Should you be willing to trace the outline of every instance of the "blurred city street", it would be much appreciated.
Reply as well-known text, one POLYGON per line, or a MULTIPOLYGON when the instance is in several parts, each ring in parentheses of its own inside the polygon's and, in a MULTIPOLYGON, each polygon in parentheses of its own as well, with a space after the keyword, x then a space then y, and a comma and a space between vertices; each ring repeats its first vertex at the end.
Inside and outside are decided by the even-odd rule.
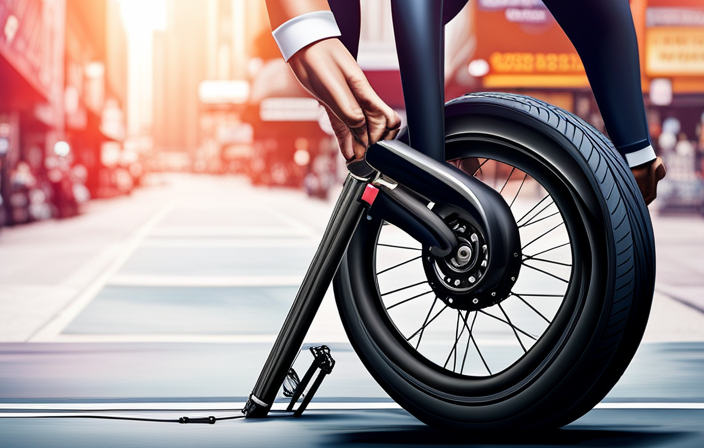
MULTIPOLYGON (((0 447, 247 446, 622 446, 703 447, 704 431, 704 0, 627 0, 616 28, 631 37, 612 47, 617 38, 593 39, 599 57, 616 48, 628 70, 607 66, 609 93, 594 95, 580 54, 542 0, 428 1, 437 11, 408 29, 411 35, 441 25, 430 20, 445 17, 438 48, 412 48, 399 27, 405 3, 373 0, 331 2, 296 2, 338 24, 345 32, 323 36, 344 62, 350 97, 359 99, 368 124, 374 122, 365 103, 395 111, 413 148, 425 153, 442 149, 440 106, 446 101, 446 142, 455 147, 467 136, 466 154, 449 161, 503 195, 517 224, 499 245, 514 250, 497 250, 493 225, 475 227, 475 209, 459 210, 414 186, 410 188, 438 203, 410 204, 436 222, 439 215, 448 224, 412 231, 385 214, 362 222, 380 225, 379 237, 350 279, 370 288, 376 313, 402 351, 417 336, 410 363, 429 361, 446 385, 462 374, 461 399, 476 400, 472 387, 501 398, 486 407, 507 407, 519 418, 539 416, 567 389, 574 409, 585 402, 571 385, 601 370, 554 362, 573 335, 598 350, 568 350, 621 372, 615 357, 606 361, 623 322, 630 288, 641 274, 626 236, 639 234, 625 184, 611 183, 607 166, 577 130, 569 114, 611 138, 637 172, 654 168, 648 143, 667 168, 667 177, 657 185, 658 199, 650 206, 657 248, 657 274, 653 307, 641 346, 621 380, 593 410, 562 429, 535 434, 454 434, 426 426, 394 402, 369 374, 347 336, 330 287, 293 365, 302 378, 313 359, 309 348, 326 344, 337 364, 300 419, 284 418, 287 399, 281 389, 267 420, 238 420, 321 240, 348 171, 336 136, 364 128, 333 128, 337 107, 303 87, 271 32, 300 17, 278 23, 282 1, 255 0, 0 0, 0 447), (583 244, 583 235, 595 235, 588 182, 611 188, 605 198, 620 239, 604 248, 617 261, 592 270, 581 255, 600 246, 583 244), (585 339, 581 332, 593 322, 572 311, 592 310, 594 285, 615 288, 609 322, 585 339), (420 256, 422 236, 435 232, 462 243, 454 256, 420 256), (404 57, 422 61, 441 89, 412 88, 415 64, 400 64, 394 36, 404 57), (619 139, 609 115, 638 124, 639 138, 619 139), (596 177, 575 179, 570 158, 582 151, 596 177), (432 146, 417 144, 417 124, 437 123, 432 146), (606 101, 623 93, 636 102, 603 116, 606 101), (563 387, 534 388, 555 365, 563 387), (183 416, 218 419, 216 425, 174 425, 183 416), (457 111, 466 107, 471 132, 460 139, 457 111), (541 392, 519 412, 513 406, 530 387, 541 392), (507 368, 520 374, 522 382, 498 387, 507 368), (434 101, 438 109, 417 106, 415 94, 434 101), (614 88, 614 74, 630 76, 626 88, 614 88), (537 137, 534 148, 512 134, 537 137), (544 110, 527 97, 550 104, 544 110)), ((498 413, 472 417, 472 424, 507 422, 498 413)), ((595 383, 580 383, 597 388, 617 377, 608 372, 595 383)), ((383 174, 408 187, 410 182, 374 164, 383 174)), ((418 387, 423 398, 448 391, 418 387)), ((345 314, 348 330, 364 314, 345 314)), ((308 80, 317 86, 319 74, 306 69, 308 80)), ((563 414, 564 406, 545 413, 546 419, 563 414)), ((420 369, 395 366, 401 376, 420 369)), ((395 129, 387 117, 386 136, 395 129)))
MULTIPOLYGON (((226 416, 246 400, 320 238, 334 202, 308 198, 302 191, 253 187, 242 177, 155 173, 146 186, 130 196, 91 202, 86 214, 69 220, 44 222, 0 231, 4 257, 0 261, 0 412, 6 414, 85 413, 89 410, 112 410, 112 414, 135 414, 150 409, 154 415, 196 414, 226 416)), ((665 446, 695 446, 704 439, 699 423, 704 413, 704 389, 700 377, 704 364, 704 277, 699 257, 704 247, 703 220, 692 216, 654 217, 659 263, 656 297, 644 343, 625 376, 599 407, 561 432, 542 440, 551 445, 597 439, 604 441, 660 441, 665 446)), ((298 433, 299 446, 369 443, 387 444, 386 431, 396 431, 408 444, 417 432, 427 444, 438 436, 394 405, 363 367, 347 341, 330 291, 306 339, 306 345, 328 343, 338 364, 300 423, 273 419, 272 425, 235 427, 229 422, 204 436, 215 444, 237 434, 247 440, 264 437, 266 447, 281 443, 282 434, 298 433)), ((59 428, 38 421, 1 419, 2 432, 17 437, 0 441, 0 446, 32 446, 47 441, 59 428), (39 429, 33 437, 22 436, 34 427, 39 429)), ((112 434, 127 423, 82 421, 74 430, 112 434)), ((144 441, 165 429, 146 423, 132 423, 144 441)), ((295 367, 300 371, 306 369, 311 357, 304 349, 295 367)), ((444 444, 460 443, 457 439, 444 435, 444 444)))

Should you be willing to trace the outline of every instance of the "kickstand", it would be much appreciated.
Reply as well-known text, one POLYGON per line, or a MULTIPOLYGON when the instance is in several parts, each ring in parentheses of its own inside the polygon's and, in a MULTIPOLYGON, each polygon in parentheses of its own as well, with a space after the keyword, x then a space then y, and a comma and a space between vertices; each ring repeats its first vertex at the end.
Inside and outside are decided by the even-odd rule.
POLYGON ((314 357, 314 359, 304 376, 302 380, 298 381, 298 377, 295 371, 291 367, 284 384, 284 395, 292 398, 286 410, 293 411, 294 406, 300 397, 304 397, 298 408, 294 412, 295 417, 301 416, 321 384, 326 375, 330 374, 335 364, 335 360, 331 356, 329 347, 325 345, 309 348, 314 357), (318 368, 320 371, 305 395, 303 393, 313 377, 318 368), (295 389, 291 390, 286 387, 287 383, 294 385, 295 389))

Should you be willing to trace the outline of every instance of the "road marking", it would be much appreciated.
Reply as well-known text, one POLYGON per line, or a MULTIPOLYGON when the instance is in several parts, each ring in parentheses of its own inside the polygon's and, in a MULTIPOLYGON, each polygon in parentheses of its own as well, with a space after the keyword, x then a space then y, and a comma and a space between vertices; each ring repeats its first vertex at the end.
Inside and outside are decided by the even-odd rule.
MULTIPOLYGON (((192 402, 176 403, 172 402, 136 403, 120 403, 0 403, 0 417, 50 417, 60 415, 65 417, 72 416, 86 416, 88 412, 97 412, 134 411, 140 412, 197 411, 202 412, 221 411, 237 412, 244 407, 244 402, 222 402, 204 403, 192 402)), ((704 403, 676 403, 672 402, 642 403, 627 402, 623 403, 599 403, 594 409, 645 410, 704 410, 704 403)), ((370 402, 314 402, 307 407, 311 410, 388 410, 401 409, 400 405, 392 401, 370 402)), ((288 402, 278 402, 273 405, 272 410, 277 411, 283 411, 288 406, 288 402)))
POLYGON ((660 402, 645 402, 641 403, 635 402, 620 403, 616 402, 609 402, 605 403, 603 402, 596 405, 594 409, 634 409, 657 410, 704 410, 704 403, 660 402))
POLYGON ((275 342, 277 334, 250 335, 233 334, 223 335, 173 335, 167 334, 163 335, 125 334, 110 334, 106 335, 96 334, 62 334, 55 335, 50 341, 43 341, 41 342, 64 343, 175 343, 271 343, 275 342))
MULTIPOLYGON (((259 334, 255 335, 239 334, 118 334, 68 334, 63 333, 55 335, 51 340, 40 342, 71 343, 273 343, 278 335, 275 334, 259 334)), ((350 343, 342 327, 332 329, 319 327, 313 323, 311 341, 324 341, 328 343, 350 343)), ((515 342, 509 339, 503 340, 481 340, 477 343, 483 346, 510 347, 515 346, 515 342)), ((331 318, 337 318, 336 313, 333 307, 331 318)))
POLYGON ((167 203, 159 210, 144 224, 134 232, 109 266, 104 270, 73 300, 57 314, 54 318, 39 329, 34 335, 29 338, 29 342, 43 342, 50 341, 62 332, 79 313, 93 300, 108 281, 128 259, 150 232, 176 205, 177 200, 173 199, 167 203))
POLYGON ((274 238, 293 237, 314 237, 320 234, 308 228, 272 227, 216 227, 212 227, 160 227, 153 230, 150 236, 161 238, 165 237, 174 238, 182 237, 195 238, 259 237, 270 237, 274 238))
POLYGON ((309 248, 314 248, 318 246, 319 240, 312 238, 204 238, 156 238, 152 235, 140 244, 140 248, 189 248, 208 249, 213 248, 217 249, 222 248, 309 248))
POLYGON ((311 234, 317 234, 314 229, 295 218, 289 214, 281 211, 273 207, 268 207, 266 208, 261 208, 261 211, 273 216, 278 220, 277 223, 284 223, 289 226, 298 229, 299 231, 303 231, 307 232, 311 234))
POLYGON ((192 276, 158 275, 121 274, 115 275, 105 284, 112 286, 164 287, 265 287, 272 286, 276 287, 287 286, 297 287, 302 283, 303 275, 291 276, 192 276))

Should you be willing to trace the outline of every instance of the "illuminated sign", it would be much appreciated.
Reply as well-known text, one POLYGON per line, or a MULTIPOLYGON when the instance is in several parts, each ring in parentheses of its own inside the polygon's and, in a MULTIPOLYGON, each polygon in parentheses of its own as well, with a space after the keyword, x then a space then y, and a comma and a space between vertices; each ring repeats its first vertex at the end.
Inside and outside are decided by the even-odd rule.
POLYGON ((581 73, 584 69, 581 61, 578 55, 574 53, 541 53, 519 52, 495 52, 491 54, 489 61, 492 73, 550 73, 554 74, 563 73, 581 73))
POLYGON ((655 27, 648 29, 646 44, 646 70, 649 76, 701 75, 704 71, 704 29, 700 28, 672 27, 655 27))
POLYGON ((696 8, 660 7, 648 7, 646 14, 646 27, 661 26, 680 26, 697 27, 704 26, 704 9, 696 8))
POLYGON ((552 17, 541 0, 479 0, 479 9, 483 11, 495 12, 496 11, 503 11, 505 19, 509 22, 517 23, 538 24, 544 24, 551 21, 552 17))

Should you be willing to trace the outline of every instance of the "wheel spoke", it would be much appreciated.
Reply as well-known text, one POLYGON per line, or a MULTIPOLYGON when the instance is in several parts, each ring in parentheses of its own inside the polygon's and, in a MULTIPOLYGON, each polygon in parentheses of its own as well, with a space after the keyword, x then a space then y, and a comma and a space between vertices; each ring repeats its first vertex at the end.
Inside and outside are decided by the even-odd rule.
POLYGON ((385 293, 381 294, 381 297, 398 292, 417 286, 421 285, 429 282, 426 280, 420 282, 402 287, 385 293))
POLYGON ((538 207, 548 198, 551 196, 549 194, 545 196, 537 203, 527 212, 519 219, 515 221, 519 225, 523 219, 524 219, 538 207))
POLYGON ((523 334, 533 340, 537 340, 538 339, 534 336, 526 332, 519 328, 504 320, 499 317, 495 316, 480 309, 478 311, 485 315, 493 318, 505 324, 510 326, 516 330, 517 331, 523 334))
POLYGON ((416 347, 417 350, 419 346, 426 327, 427 328, 438 316, 444 312, 444 310, 448 308, 447 304, 442 309, 436 313, 434 317, 429 320, 418 330, 410 337, 406 339, 409 341, 414 337, 417 335, 419 335, 418 341, 416 347))
MULTIPOLYGON (((462 373, 464 368, 464 362, 466 358, 468 352, 469 342, 472 342, 482 362, 490 375, 492 374, 491 370, 488 365, 480 350, 476 340, 473 335, 473 328, 476 321, 478 314, 476 310, 471 326, 468 330, 469 330, 469 338, 465 355, 460 373, 462 373)), ((466 328, 466 321, 469 311, 465 317, 464 322, 466 328)))
MULTIPOLYGON (((416 347, 417 350, 419 346, 426 327, 427 328, 438 316, 444 312, 444 310, 448 308, 448 306, 446 305, 421 328, 416 333, 420 332, 420 333, 416 347)), ((412 339, 414 336, 413 334, 408 340, 412 339)))
POLYGON ((377 246, 389 247, 393 248, 411 250, 417 250, 419 251, 423 249, 413 247, 403 246, 387 244, 378 243, 377 246))
POLYGON ((566 242, 568 243, 561 244, 542 251, 532 255, 526 257, 531 258, 532 258, 538 255, 540 255, 553 250, 569 245, 570 245, 570 242, 566 242))
POLYGON ((539 216, 547 209, 555 203, 552 199, 551 201, 532 216, 526 222, 520 226, 518 227, 524 227, 532 222, 539 216))
POLYGON ((556 229, 564 224, 564 222, 561 222, 561 223, 557 225, 545 232, 528 243, 521 248, 522 251, 527 247, 544 237, 556 229))
POLYGON ((480 350, 475 338, 472 336, 471 338, 472 342, 484 365, 487 370, 487 372, 491 375, 492 373, 487 363, 480 350))
MULTIPOLYGON (((537 223, 550 218, 556 215, 558 215, 561 213, 558 211, 556 212, 551 214, 547 216, 533 221, 532 219, 529 221, 517 227, 519 228, 523 228, 537 223)), ((535 218, 535 217, 536 216, 532 217, 535 218)))
POLYGON ((473 177, 477 175, 478 172, 483 173, 482 169, 483 165, 487 163, 490 159, 486 158, 488 159, 484 159, 484 160, 477 168, 472 175, 473 177))
MULTIPOLYGON (((468 333, 468 338, 462 363, 461 368, 460 374, 462 374, 464 369, 465 364, 469 349, 469 345, 473 338, 473 329, 478 313, 475 311, 474 317, 472 321, 471 325, 468 329, 469 335, 468 333)), ((464 328, 467 328, 467 323, 468 315, 470 311, 468 309, 463 319, 464 323, 464 328)))
POLYGON ((564 263, 546 259, 542 258, 538 258, 534 256, 529 256, 531 257, 526 257, 522 260, 525 262, 526 261, 536 261, 554 264, 562 266, 571 267, 572 265, 573 264, 564 263))
POLYGON ((457 371, 456 370, 457 360, 457 344, 458 344, 464 330, 464 328, 463 327, 460 331, 459 328, 460 321, 461 315, 461 313, 458 309, 457 313, 456 332, 456 334, 454 347, 454 351, 453 372, 457 371), (459 329, 459 333, 458 335, 458 331, 459 329))
POLYGON ((511 327, 515 336, 519 343, 519 344, 524 351, 524 353, 527 353, 527 349, 525 347, 519 336, 517 331, 515 325, 513 325, 508 315, 502 306, 501 303, 498 303, 498 306, 508 323, 511 327))
POLYGON ((499 191, 499 194, 501 194, 507 185, 512 175, 516 169, 517 168, 513 167, 512 168, 505 182, 502 187, 499 191))
POLYGON ((526 180, 528 175, 526 174, 524 174, 524 176, 514 197, 509 205, 509 208, 511 208, 519 195, 526 180))
POLYGON ((560 277, 556 275, 543 270, 527 264, 526 263, 522 263, 522 265, 526 267, 540 272, 544 274, 552 277, 565 283, 569 283, 569 281, 560 277))
POLYGON ((455 341, 451 350, 442 368, 446 368, 449 362, 450 358, 454 355, 453 372, 456 371, 457 353, 457 346, 460 338, 461 338, 464 331, 464 327, 458 332, 459 322, 460 324, 461 311, 457 309, 457 319, 455 331, 455 341))
MULTIPOLYGON (((521 297, 564 297, 564 294, 534 294, 530 293, 532 294, 520 294, 521 297)), ((518 293, 511 292, 511 294, 515 295, 520 295, 518 293)))
POLYGON ((433 301, 430 308, 420 329, 418 330, 412 335, 405 340, 409 341, 418 334, 420 333, 421 335, 417 344, 416 349, 417 349, 420 343, 420 339, 422 338, 422 332, 429 322, 428 321, 432 312, 433 309, 438 300, 438 297, 436 296, 433 301))
POLYGON ((422 255, 421 255, 405 261, 376 273, 377 276, 381 274, 389 271, 421 258, 422 258, 422 255))
POLYGON ((412 300, 433 292, 434 291, 430 290, 416 295, 407 299, 405 299, 386 308, 387 311, 391 309, 404 303, 406 303, 412 300))
POLYGON ((518 298, 532 310, 542 318, 543 318, 548 324, 552 322, 542 314, 520 295, 519 295, 515 293, 510 293, 514 296, 518 298))

